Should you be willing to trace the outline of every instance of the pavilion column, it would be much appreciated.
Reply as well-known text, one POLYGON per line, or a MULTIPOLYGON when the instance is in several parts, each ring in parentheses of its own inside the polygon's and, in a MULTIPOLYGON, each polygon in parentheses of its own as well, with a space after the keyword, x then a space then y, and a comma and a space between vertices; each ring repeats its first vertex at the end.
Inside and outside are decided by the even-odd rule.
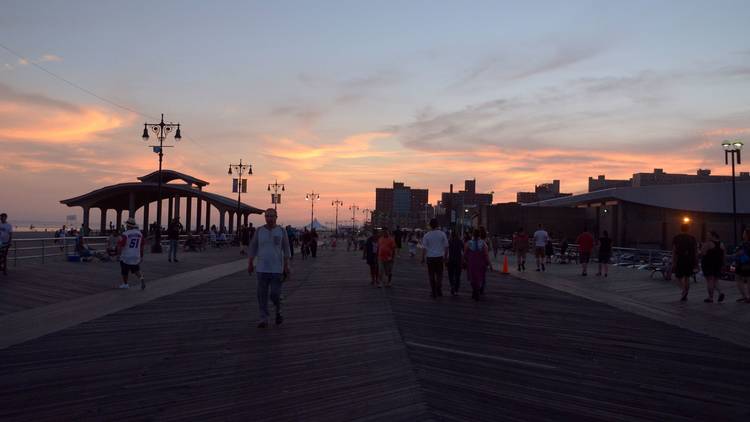
POLYGON ((209 230, 211 226, 211 206, 210 202, 206 201, 206 205, 205 228, 207 230, 209 230))
POLYGON ((103 208, 100 208, 101 213, 100 222, 100 233, 103 234, 105 233, 107 229, 106 225, 107 209, 102 207, 103 208))
POLYGON ((135 202, 135 193, 130 191, 129 196, 129 206, 128 211, 129 209, 128 217, 130 218, 134 218, 136 209, 135 202))
POLYGON ((116 229, 119 230, 122 225, 122 211, 121 209, 117 209, 116 212, 116 229))
POLYGON ((150 204, 147 200, 144 204, 143 209, 143 223, 142 230, 145 235, 148 235, 149 229, 149 216, 150 204))
POLYGON ((170 196, 168 199, 168 205, 167 209, 168 211, 167 222, 167 226, 170 224, 173 219, 173 206, 174 206, 173 202, 173 198, 170 196))
POLYGON ((192 197, 187 195, 186 200, 186 206, 185 225, 185 229, 187 233, 191 233, 191 222, 192 212, 191 214, 192 197))
POLYGON ((233 233, 234 221, 234 212, 229 212, 229 222, 228 233, 233 233))
POLYGON ((83 221, 84 235, 86 234, 85 232, 89 227, 89 225, 90 207, 84 205, 83 210, 83 221))
POLYGON ((225 211, 221 210, 219 210, 219 230, 220 230, 224 227, 225 221, 225 211))
POLYGON ((242 217, 242 213, 241 212, 237 212, 236 215, 237 227, 238 231, 240 229, 242 225, 241 221, 242 217))
POLYGON ((176 196, 174 199, 175 203, 174 217, 176 218, 180 218, 181 215, 180 210, 181 198, 180 196, 176 196))
POLYGON ((201 225, 201 217, 202 205, 202 201, 200 197, 197 198, 196 215, 196 230, 199 230, 201 225))
POLYGON ((243 215, 243 224, 246 225, 248 224, 248 220, 249 214, 245 213, 243 215))

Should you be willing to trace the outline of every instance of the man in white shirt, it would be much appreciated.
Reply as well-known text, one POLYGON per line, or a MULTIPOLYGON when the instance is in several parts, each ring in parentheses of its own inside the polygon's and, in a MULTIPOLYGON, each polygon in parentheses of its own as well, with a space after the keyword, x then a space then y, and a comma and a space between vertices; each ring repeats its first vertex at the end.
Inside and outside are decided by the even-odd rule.
POLYGON ((120 257, 120 261, 122 282, 118 288, 125 289, 129 289, 128 278, 129 273, 133 273, 141 280, 141 290, 145 289, 145 282, 142 274, 140 270, 140 263, 143 257, 144 245, 143 233, 139 230, 134 218, 130 217, 126 222, 126 230, 122 235, 117 245, 117 252, 120 257))
POLYGON ((7 222, 7 214, 3 212, 0 216, 0 246, 9 245, 12 239, 12 225, 7 222))
POLYGON ((537 268, 536 271, 545 271, 544 259, 545 257, 545 249, 547 242, 549 239, 549 235, 547 231, 543 229, 543 225, 540 223, 538 226, 538 230, 534 233, 533 238, 534 245, 535 251, 535 256, 537 268))
POLYGON ((442 285, 443 267, 444 263, 447 259, 449 243, 446 234, 442 231, 437 229, 438 225, 437 219, 431 219, 430 224, 431 230, 424 235, 422 240, 423 248, 421 263, 427 262, 428 272, 428 277, 431 289, 431 297, 434 299, 442 295, 442 285))
POLYGON ((276 225, 277 213, 275 209, 270 208, 265 211, 265 225, 258 228, 249 244, 248 259, 248 273, 252 275, 256 268, 255 258, 257 257, 257 270, 258 274, 257 297, 260 313, 260 319, 257 328, 267 328, 269 318, 268 303, 270 287, 270 297, 276 308, 276 321, 277 326, 283 322, 280 299, 283 277, 287 278, 289 274, 289 265, 290 251, 288 237, 285 230, 281 227, 276 225))

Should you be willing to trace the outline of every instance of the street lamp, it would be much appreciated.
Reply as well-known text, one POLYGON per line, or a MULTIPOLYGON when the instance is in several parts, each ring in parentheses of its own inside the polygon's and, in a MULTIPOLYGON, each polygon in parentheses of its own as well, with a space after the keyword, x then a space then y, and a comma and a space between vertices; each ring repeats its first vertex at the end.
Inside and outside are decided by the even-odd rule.
POLYGON ((241 158, 238 164, 229 164, 228 174, 231 175, 233 174, 233 169, 238 176, 236 184, 233 182, 233 193, 235 186, 238 194, 237 205, 237 232, 238 238, 240 233, 241 219, 240 209, 241 205, 241 193, 247 192, 247 184, 243 182, 242 175, 247 171, 247 175, 252 175, 252 165, 248 164, 243 164, 241 158))
POLYGON ((344 205, 344 202, 337 199, 337 200, 332 201, 331 205, 335 207, 335 236, 338 236, 338 209, 339 207, 344 205))
POLYGON ((309 200, 311 203, 311 217, 310 230, 312 230, 314 226, 314 204, 316 200, 320 200, 320 196, 319 193, 315 193, 313 190, 312 192, 305 195, 305 200, 309 200))
POLYGON ((353 233, 355 229, 356 219, 356 212, 360 209, 355 203, 348 207, 350 208, 348 209, 352 211, 352 231, 353 233))
MULTIPOLYGON (((163 114, 161 114, 161 119, 160 123, 144 123, 144 127, 142 137, 143 141, 149 141, 149 131, 153 132, 159 141, 159 145, 149 145, 153 150, 153 152, 158 154, 159 160, 158 180, 157 201, 157 229, 154 238, 154 243, 152 246, 152 253, 162 253, 161 242, 161 225, 162 205, 161 201, 163 150, 164 147, 174 147, 172 146, 163 146, 164 141, 171 132, 175 131, 174 137, 175 141, 180 141, 181 137, 180 124, 166 123, 164 121, 163 114)), ((148 233, 148 228, 144 226, 144 230, 148 233)))
POLYGON ((741 164, 741 151, 743 143, 739 141, 729 141, 727 140, 722 143, 725 153, 725 164, 729 164, 729 157, 731 154, 732 176, 732 188, 733 210, 733 226, 734 246, 738 246, 737 233, 737 225, 736 202, 735 170, 735 164, 741 164))
POLYGON ((372 211, 373 210, 367 209, 367 208, 362 210, 364 217, 363 226, 367 224, 368 218, 368 214, 369 216, 372 211))
POLYGON ((280 203, 280 198, 279 189, 280 187, 281 191, 285 191, 285 185, 283 184, 279 184, 276 179, 274 184, 268 184, 268 186, 267 190, 270 191, 272 187, 274 192, 272 195, 272 203, 274 204, 274 208, 276 211, 278 203, 280 203))

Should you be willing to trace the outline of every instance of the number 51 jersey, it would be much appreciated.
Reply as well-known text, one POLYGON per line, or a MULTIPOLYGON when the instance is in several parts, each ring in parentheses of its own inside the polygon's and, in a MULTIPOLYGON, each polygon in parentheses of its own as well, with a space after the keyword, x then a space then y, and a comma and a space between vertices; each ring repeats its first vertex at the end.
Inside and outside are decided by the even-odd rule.
POLYGON ((136 265, 140 263, 143 246, 143 235, 139 229, 132 229, 124 232, 121 237, 120 242, 121 251, 120 260, 126 264, 132 265, 136 265))

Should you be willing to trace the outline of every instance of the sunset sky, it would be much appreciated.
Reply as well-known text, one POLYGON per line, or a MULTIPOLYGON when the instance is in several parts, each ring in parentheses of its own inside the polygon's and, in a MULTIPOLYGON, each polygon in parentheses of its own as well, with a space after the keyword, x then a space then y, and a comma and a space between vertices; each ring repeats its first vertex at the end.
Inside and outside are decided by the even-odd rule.
POLYGON ((429 191, 433 205, 451 182, 462 187, 464 179, 476 178, 478 191, 495 191, 495 202, 513 201, 518 190, 532 190, 535 184, 561 179, 563 192, 584 192, 590 175, 623 178, 658 167, 668 172, 694 172, 699 168, 712 168, 714 174, 728 174, 720 144, 723 139, 750 139, 750 1, 529 1, 525 2, 385 1, 169 1, 0 1, 0 208, 14 220, 59 221, 79 211, 58 202, 108 184, 131 181, 156 169, 157 158, 140 138, 144 121, 157 122, 160 114, 182 125, 183 141, 166 152, 165 166, 209 181, 208 191, 232 196, 227 164, 241 160, 254 165, 245 202, 263 209, 271 204, 266 187, 276 179, 286 184, 279 222, 297 224, 308 222, 310 209, 303 196, 314 189, 322 195, 315 214, 321 222, 333 221, 332 199, 374 209, 375 187, 389 187, 394 179, 429 191))

